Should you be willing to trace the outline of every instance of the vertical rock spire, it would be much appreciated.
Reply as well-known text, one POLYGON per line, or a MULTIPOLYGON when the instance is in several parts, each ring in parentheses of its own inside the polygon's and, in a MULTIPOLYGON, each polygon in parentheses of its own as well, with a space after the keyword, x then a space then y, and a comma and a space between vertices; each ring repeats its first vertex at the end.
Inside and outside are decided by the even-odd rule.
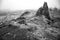
POLYGON ((43 7, 45 10, 48 10, 48 7, 47 2, 44 2, 43 7))

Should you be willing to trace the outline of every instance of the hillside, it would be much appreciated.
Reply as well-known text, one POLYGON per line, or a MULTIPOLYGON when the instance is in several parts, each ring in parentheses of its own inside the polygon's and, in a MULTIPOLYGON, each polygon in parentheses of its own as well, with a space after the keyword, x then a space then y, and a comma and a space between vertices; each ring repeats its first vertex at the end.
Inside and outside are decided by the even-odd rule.
MULTIPOLYGON (((52 25, 48 25, 47 22, 46 23, 43 19, 43 17, 37 17, 35 16, 36 12, 37 11, 31 11, 29 10, 30 13, 23 15, 23 17, 27 18, 23 20, 26 20, 27 25, 23 24, 20 23, 20 20, 22 19, 16 19, 18 18, 24 13, 27 11, 19 12, 20 11, 16 12, 13 12, 6 16, 5 19, 3 18, 4 23, 1 24, 1 27, 4 27, 0 29, 0 35, 5 35, 1 37, 5 40, 58 40, 60 36, 60 30, 59 26, 55 23, 54 25, 53 23, 53 27, 52 25), (56 29, 55 24, 59 27, 57 27, 56 29), (7 19, 8 19, 8 20, 7 21, 7 19), (13 19, 14 19, 14 20, 13 21, 13 19)), ((53 15, 57 16, 56 15, 54 15, 58 13, 53 11, 53 15)), ((51 16, 52 15, 52 11, 50 11, 51 16)), ((2 16, 1 15, 1 17, 2 17, 2 16)), ((53 18, 53 17, 52 16, 52 18, 53 18)), ((57 21, 57 23, 58 23, 58 22, 57 21)), ((60 24, 60 23, 59 22, 59 24, 60 24)))

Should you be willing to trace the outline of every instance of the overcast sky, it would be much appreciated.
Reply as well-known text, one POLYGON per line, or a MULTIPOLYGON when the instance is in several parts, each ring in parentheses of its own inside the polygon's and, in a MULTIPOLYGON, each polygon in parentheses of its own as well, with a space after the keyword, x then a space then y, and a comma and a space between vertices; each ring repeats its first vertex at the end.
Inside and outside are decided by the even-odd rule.
POLYGON ((48 6, 54 8, 55 7, 60 8, 60 3, 59 5, 60 1, 60 0, 4 0, 0 0, 0 10, 18 10, 31 9, 37 9, 43 5, 44 1, 46 1, 48 4, 48 6))

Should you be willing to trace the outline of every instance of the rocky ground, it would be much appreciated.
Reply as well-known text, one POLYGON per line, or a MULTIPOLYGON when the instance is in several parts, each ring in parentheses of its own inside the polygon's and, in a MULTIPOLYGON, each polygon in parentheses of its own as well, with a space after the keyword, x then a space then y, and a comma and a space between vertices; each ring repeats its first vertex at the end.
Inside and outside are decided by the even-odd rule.
POLYGON ((20 24, 20 23, 18 23, 21 19, 18 20, 12 20, 4 23, 1 23, 1 25, 0 25, 0 40, 59 40, 60 37, 60 28, 59 25, 57 25, 57 23, 60 24, 60 23, 57 22, 56 23, 49 25, 47 24, 47 21, 46 22, 43 20, 43 17, 35 17, 34 15, 33 17, 27 18, 25 20, 26 21, 26 24, 20 24), (7 24, 9 24, 7 25, 7 24), (26 25, 26 24, 28 24, 26 25), (58 27, 57 27, 58 26, 58 27), (3 27, 3 28, 2 28, 3 27))

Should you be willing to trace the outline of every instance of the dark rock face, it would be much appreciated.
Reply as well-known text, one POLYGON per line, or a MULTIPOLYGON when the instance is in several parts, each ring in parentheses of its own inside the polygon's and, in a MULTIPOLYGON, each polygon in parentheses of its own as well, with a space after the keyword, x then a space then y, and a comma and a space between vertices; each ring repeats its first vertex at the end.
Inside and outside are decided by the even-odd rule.
POLYGON ((43 8, 46 10, 48 10, 48 7, 47 2, 44 2, 43 8))
POLYGON ((43 7, 39 8, 36 14, 38 16, 44 15, 47 19, 51 20, 50 16, 49 15, 48 7, 47 2, 44 2, 43 7))
POLYGON ((41 16, 42 14, 43 8, 41 8, 43 7, 39 8, 36 14, 36 16, 41 16))
MULTIPOLYGON (((50 18, 49 11, 48 7, 47 2, 44 2, 43 7, 40 7, 37 12, 36 15, 36 16, 40 16, 39 17, 43 15, 46 16, 44 17, 51 21, 54 21, 50 18)), ((50 22, 47 23, 50 24, 50 22)))
POLYGON ((58 35, 57 38, 57 40, 60 40, 60 35, 58 35))
POLYGON ((49 15, 48 7, 47 2, 44 2, 43 6, 43 10, 42 13, 43 11, 42 15, 43 15, 47 18, 49 15))

